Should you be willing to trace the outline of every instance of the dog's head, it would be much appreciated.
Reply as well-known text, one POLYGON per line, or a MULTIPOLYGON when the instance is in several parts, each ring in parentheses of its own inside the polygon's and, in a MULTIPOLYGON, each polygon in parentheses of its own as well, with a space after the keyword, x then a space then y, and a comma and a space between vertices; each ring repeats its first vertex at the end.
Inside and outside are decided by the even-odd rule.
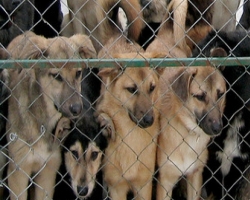
POLYGON ((211 135, 218 135, 221 131, 223 127, 222 117, 225 105, 225 97, 226 85, 222 75, 219 70, 215 68, 210 66, 204 67, 192 67, 186 68, 180 71, 177 76, 174 77, 172 81, 172 88, 178 98, 185 107, 179 112, 184 112, 182 116, 189 116, 183 118, 183 122, 192 130, 196 129, 198 125, 206 134, 211 135))
MULTIPOLYGON (((137 125, 142 128, 146 128, 150 126, 154 123, 155 116, 154 109, 154 104, 157 100, 159 96, 159 76, 162 72, 162 69, 154 69, 145 64, 145 67, 139 68, 128 66, 125 68, 120 67, 114 68, 108 68, 102 69, 99 73, 99 75, 105 82, 107 92, 112 94, 112 102, 113 102, 123 108, 127 113, 132 121, 137 125)), ((135 54, 130 54, 122 55, 126 58, 135 58, 135 54)), ((116 56, 120 58, 124 58, 120 55, 116 56)), ((112 103, 110 104, 112 107, 112 103)))
MULTIPOLYGON (((240 64, 237 66, 225 66, 222 72, 222 73, 226 80, 227 84, 228 91, 227 94, 228 103, 231 103, 235 106, 231 106, 230 112, 234 113, 234 112, 238 111, 244 107, 250 110, 250 87, 248 87, 248 83, 250 83, 250 67, 248 66, 240 65, 240 64)), ((223 57, 225 57, 229 54, 226 49, 220 47, 216 47, 211 49, 210 50, 210 55, 208 56, 218 57, 222 57, 221 52, 223 52, 223 57)), ((229 108, 227 111, 229 112, 229 108)))
MULTIPOLYGON (((38 85, 42 91, 43 96, 46 100, 44 102, 48 104, 48 109, 55 109, 62 113, 62 115, 66 117, 73 118, 79 117, 82 111, 83 107, 81 96, 81 92, 82 68, 75 68, 72 64, 67 64, 62 67, 61 68, 59 63, 57 67, 54 67, 58 64, 53 64, 50 69, 39 69, 41 68, 36 69, 36 78, 39 84, 38 85)), ((36 85, 37 88, 37 84, 36 85)))
MULTIPOLYGON (((52 115, 55 108, 65 116, 65 117, 74 118, 78 117, 81 113, 83 107, 82 103, 81 92, 82 68, 78 68, 71 63, 48 63, 47 68, 43 68, 40 66, 34 67, 35 70, 27 70, 31 75, 33 91, 37 95, 47 99, 43 101, 47 104, 46 106, 52 115)), ((16 37, 9 45, 7 49, 11 53, 11 58, 20 59, 54 59, 91 58, 96 57, 96 53, 90 39, 84 35, 75 35, 70 38, 62 37, 56 37, 52 39, 47 39, 32 32, 28 31, 21 35, 16 37)), ((83 68, 85 63, 80 63, 83 68)), ((23 69, 22 67, 18 73, 23 69)), ((31 96, 35 96, 33 93, 31 96)))
POLYGON ((76 125, 76 126, 68 136, 65 141, 64 146, 64 160, 67 172, 69 173, 72 188, 76 196, 82 199, 89 197, 92 193, 96 183, 96 176, 100 169, 103 153, 103 152, 107 145, 106 137, 102 134, 102 130, 98 123, 93 119, 84 118, 81 123, 76 125))

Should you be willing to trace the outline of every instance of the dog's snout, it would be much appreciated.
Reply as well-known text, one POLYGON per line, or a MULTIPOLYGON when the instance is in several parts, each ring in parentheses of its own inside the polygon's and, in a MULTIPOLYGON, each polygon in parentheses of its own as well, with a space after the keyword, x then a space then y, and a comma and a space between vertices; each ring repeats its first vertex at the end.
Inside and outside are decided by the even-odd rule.
POLYGON ((77 186, 77 191, 80 196, 86 196, 88 193, 88 186, 77 186))
POLYGON ((139 126, 143 128, 146 128, 152 125, 154 121, 154 116, 149 114, 146 114, 139 122, 139 126))
POLYGON ((82 109, 82 105, 79 103, 74 103, 76 104, 71 104, 70 107, 70 112, 74 115, 72 116, 77 116, 81 113, 82 109))
POLYGON ((223 127, 222 123, 220 121, 212 120, 212 125, 211 126, 212 132, 216 135, 220 133, 223 127))

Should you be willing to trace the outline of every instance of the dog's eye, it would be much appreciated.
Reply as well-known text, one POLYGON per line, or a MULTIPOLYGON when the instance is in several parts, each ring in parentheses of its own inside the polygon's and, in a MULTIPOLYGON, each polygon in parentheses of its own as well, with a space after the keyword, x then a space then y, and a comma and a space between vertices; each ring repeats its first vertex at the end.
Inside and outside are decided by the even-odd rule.
POLYGON ((77 151, 73 150, 71 152, 77 161, 79 159, 79 155, 77 151))
POLYGON ((224 94, 223 92, 219 92, 218 90, 218 94, 217 95, 219 100, 224 94))
POLYGON ((130 87, 126 88, 131 94, 133 94, 137 92, 137 87, 130 87))
POLYGON ((97 156, 98 157, 99 152, 97 151, 95 151, 91 153, 91 160, 94 160, 92 161, 96 160, 97 156))
POLYGON ((200 101, 205 101, 206 94, 204 93, 200 94, 195 94, 192 96, 200 101))
POLYGON ((154 91, 155 87, 156 86, 151 84, 150 87, 149 91, 150 93, 154 91))
POLYGON ((60 74, 56 73, 57 74, 51 74, 51 76, 55 79, 60 82, 64 81, 63 80, 62 76, 60 74))
POLYGON ((76 79, 80 78, 82 73, 82 70, 80 70, 76 72, 76 79))

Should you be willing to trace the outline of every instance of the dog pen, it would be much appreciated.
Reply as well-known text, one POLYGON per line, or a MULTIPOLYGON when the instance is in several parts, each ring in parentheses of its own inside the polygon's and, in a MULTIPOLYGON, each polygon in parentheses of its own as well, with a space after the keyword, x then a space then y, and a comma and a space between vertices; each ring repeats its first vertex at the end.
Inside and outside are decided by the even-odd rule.
MULTIPOLYGON (((173 91, 174 95, 179 92, 174 91, 175 83, 179 84, 178 80, 190 72, 187 70, 192 67, 203 68, 210 66, 214 68, 214 74, 219 71, 223 76, 224 83, 226 86, 226 91, 221 94, 217 91, 214 106, 223 98, 225 98, 225 103, 223 109, 226 108, 221 115, 223 122, 223 126, 220 131, 223 135, 212 136, 204 149, 208 150, 207 162, 203 163, 204 167, 202 175, 202 182, 197 192, 195 182, 190 183, 189 173, 183 172, 178 164, 172 162, 180 171, 180 176, 176 182, 172 186, 172 192, 164 190, 166 199, 205 199, 209 200, 216 199, 232 199, 243 200, 250 199, 249 188, 250 176, 249 167, 250 145, 248 116, 250 117, 249 109, 248 105, 250 97, 249 77, 249 65, 250 51, 244 51, 250 43, 241 44, 244 48, 235 44, 232 50, 230 44, 226 44, 227 39, 221 47, 217 41, 209 52, 218 47, 219 51, 223 48, 228 48, 228 54, 221 57, 216 57, 208 56, 205 51, 207 46, 200 50, 200 56, 194 57, 181 58, 165 56, 147 57, 120 58, 115 56, 111 58, 102 57, 98 58, 55 58, 57 59, 46 58, 47 51, 42 52, 43 55, 37 59, 30 58, 24 59, 12 58, 10 53, 9 58, 0 60, 0 92, 3 97, 0 97, 0 104, 1 120, 5 122, 9 120, 5 105, 11 98, 18 101, 18 97, 13 97, 14 91, 22 84, 23 78, 19 79, 15 86, 10 84, 3 73, 7 69, 11 74, 16 69, 19 75, 23 69, 29 75, 35 72, 35 76, 30 76, 32 81, 37 75, 35 70, 58 69, 55 74, 52 70, 47 77, 53 77, 56 81, 60 83, 66 80, 63 76, 61 78, 60 71, 66 66, 79 69, 89 69, 82 78, 82 82, 89 76, 93 75, 99 79, 104 90, 109 91, 113 91, 105 84, 110 77, 101 79, 99 75, 93 72, 94 69, 102 70, 109 68, 122 70, 116 76, 113 81, 107 83, 112 84, 116 82, 120 76, 125 75, 129 77, 125 69, 129 67, 136 68, 143 68, 147 66, 154 71, 161 68, 173 70, 183 68, 184 72, 175 76, 176 80, 171 80, 170 86, 166 90, 173 91), (189 195, 193 188, 196 194, 189 195), (9 92, 5 95, 6 87, 9 92)), ((140 188, 134 188, 133 181, 129 179, 126 183, 130 188, 120 186, 119 180, 116 186, 112 186, 107 183, 112 175, 105 171, 106 163, 109 159, 105 154, 106 147, 101 147, 97 142, 99 135, 105 136, 105 142, 103 138, 103 145, 107 140, 107 146, 119 137, 121 144, 130 148, 126 140, 129 134, 122 138, 116 131, 116 121, 113 121, 112 116, 103 115, 97 116, 102 109, 98 108, 98 104, 104 97, 97 98, 93 102, 81 93, 80 95, 83 100, 88 102, 84 112, 79 118, 74 117, 70 118, 71 122, 63 123, 62 127, 56 124, 51 132, 51 138, 44 141, 57 140, 56 145, 60 152, 60 158, 57 164, 61 166, 57 169, 55 182, 53 186, 53 199, 63 199, 68 200, 89 198, 87 199, 112 199, 116 200, 116 196, 111 192, 113 188, 125 188, 127 194, 126 199, 146 199, 141 193, 147 182, 140 188), (91 175, 91 179, 95 184, 92 189, 89 185, 75 185, 74 180, 75 176, 71 174, 70 169, 64 162, 71 157, 77 164, 81 163, 80 159, 87 160, 87 155, 89 155, 89 162, 95 162, 101 151, 102 158, 95 172, 86 172, 91 175), (93 138, 81 129, 81 119, 90 116, 92 117, 85 119, 92 127, 92 121, 96 121, 99 133, 93 138), (77 138, 75 143, 71 143, 73 136, 70 135, 73 130, 80 130, 85 138, 83 142, 77 138), (87 146, 80 146, 87 143, 87 146)), ((1 132, 0 139, 0 157, 1 161, 0 172, 0 200, 8 200, 19 199, 24 200, 28 199, 32 200, 41 197, 35 193, 37 190, 42 191, 44 199, 51 199, 51 194, 44 188, 35 181, 47 164, 46 158, 42 167, 29 174, 24 170, 20 168, 19 163, 15 163, 15 159, 9 155, 10 149, 14 147, 16 141, 20 140, 29 146, 29 153, 34 151, 35 142, 30 145, 28 140, 19 137, 19 134, 5 130, 7 126, 0 123, 1 132), (15 185, 13 191, 13 184, 9 185, 9 177, 14 175, 16 171, 22 171, 27 178, 28 182, 25 191, 15 194, 15 185), (10 163, 14 164, 16 170, 12 171, 7 169, 10 163)), ((160 168, 157 164, 157 156, 154 161, 155 167, 152 173, 152 191, 149 199, 156 200, 161 199, 157 193, 159 185, 163 186, 165 183, 159 181, 160 168)), ((202 90, 202 94, 191 93, 189 97, 196 98, 205 104, 213 98, 210 96, 208 101, 204 99, 208 92, 204 91, 204 84, 212 75, 205 78, 204 83, 199 86, 199 91, 202 90)), ((191 111, 198 128, 203 120, 214 108, 205 113, 200 117, 197 113, 199 108, 191 111)), ((245 30, 245 36, 242 40, 237 38, 237 31, 233 30, 235 38, 225 37, 230 41, 246 42, 249 37, 249 33, 245 30)), ((38 122, 40 135, 38 140, 47 137, 44 132, 48 131, 43 126, 44 122, 39 122, 39 118, 35 117, 38 122)), ((24 111, 35 116, 32 112, 32 107, 38 99, 47 94, 41 92, 24 111)), ((130 96, 139 96, 139 86, 137 85, 136 89, 126 86, 123 87, 133 95, 130 96)), ((71 83, 66 83, 73 91, 69 98, 78 93, 71 83)), ((196 149, 183 137, 183 143, 178 146, 185 144, 191 149, 196 149)), ((160 149, 157 140, 158 136, 154 136, 151 141, 160 149)), ((161 114, 161 108, 157 107, 157 101, 151 104, 161 114)), ((142 128, 137 118, 136 128, 130 131, 134 134, 137 127, 142 128)), ((21 109, 24 103, 20 101, 14 109, 21 109)), ((136 154, 135 150, 130 150, 135 153, 138 162, 143 163, 140 159, 140 154, 136 154)), ((166 153, 166 161, 175 153, 171 152, 171 154, 166 153)), ((218 36, 219 40, 224 41, 224 37, 215 31, 218 36)), ((191 76, 196 84, 200 81, 194 78, 198 72, 191 76)), ((184 108, 189 103, 180 98, 184 108)), ((248 4, 248 0, 244 0, 238 8, 241 8, 243 4, 248 4)), ((45 89, 49 88, 53 81, 49 80, 45 89)), ((123 177, 133 166, 131 165, 121 176, 123 177)), ((60 124, 60 120, 67 116, 61 116, 55 122, 60 124)), ((184 158, 188 157, 188 152, 181 152, 184 158)), ((118 158, 127 160, 126 153, 118 158)), ((91 84, 86 86, 81 85, 80 88, 91 88, 91 84)), ((53 105, 60 112, 61 105, 53 105)), ((108 110, 112 110, 115 105, 108 105, 108 110)), ((83 183, 87 178, 84 176, 79 179, 83 183)), ((171 121, 177 114, 170 118, 168 123, 171 127, 171 121)), ((149 1, 145 1, 149 9, 151 5, 149 1)), ((54 148, 55 143, 50 143, 49 147, 54 148)), ((185 170, 188 171, 196 160, 185 170)), ((66 6, 65 2, 61 0, 61 5, 66 6)), ((12 123, 19 120, 18 115, 12 123)), ((157 76, 161 77, 161 72, 157 72, 157 76)), ((124 108, 128 100, 120 107, 124 108)), ((194 144, 199 143, 199 136, 194 144)), ((163 131, 159 127, 159 135, 163 131)), ((121 32, 126 37, 128 33, 121 32)), ((39 80, 33 80, 39 85, 39 80)), ((133 121, 133 117, 129 116, 127 117, 133 121)), ((136 169, 139 175, 141 169, 136 169)), ((184 112, 182 108, 177 112, 184 112)), ((115 166, 114 162, 108 165, 115 166)), ((118 115, 119 110, 113 116, 118 115)), ((140 144, 140 140, 134 143, 140 144)), ((16 149, 17 155, 20 149, 16 149)), ((43 151, 39 156, 43 157, 43 151)), ((143 85, 146 80, 139 84, 143 85)), ((199 156, 197 153, 197 160, 199 160, 199 156)), ((187 82, 186 87, 191 83, 187 82)), ((83 5, 87 5, 86 0, 83 5)), ((161 93, 162 97, 166 94, 161 93)), ((52 122, 53 117, 49 118, 52 122)), ((192 132, 196 127, 189 131, 192 132)), ((187 0, 191 2, 196 0, 187 0)), ((7 50, 7 47, 1 47, 7 50)), ((150 90, 153 90, 150 84, 150 90)), ((97 45, 93 46, 98 49, 97 45)), ((110 157, 113 155, 109 152, 110 157)), ((8 107, 8 111, 12 108, 8 107)), ((48 159, 52 156, 52 152, 48 159)), ((87 165, 87 161, 83 166, 87 165)), ((69 100, 67 99, 62 104, 69 100)))

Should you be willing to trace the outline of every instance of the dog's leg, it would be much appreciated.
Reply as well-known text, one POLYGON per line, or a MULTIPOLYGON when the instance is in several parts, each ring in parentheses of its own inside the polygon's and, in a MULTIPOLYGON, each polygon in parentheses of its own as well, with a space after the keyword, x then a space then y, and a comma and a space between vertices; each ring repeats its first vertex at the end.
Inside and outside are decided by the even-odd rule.
POLYGON ((27 193, 28 187, 29 177, 31 174, 31 167, 29 167, 29 165, 25 167, 23 166, 17 166, 14 162, 10 162, 8 166, 8 185, 10 189, 10 199, 13 200, 17 200, 15 199, 22 200, 27 200, 27 193))
POLYGON ((127 194, 129 190, 129 188, 127 184, 124 180, 120 180, 123 182, 116 181, 118 182, 116 182, 111 186, 112 185, 108 185, 108 187, 111 199, 114 200, 126 200, 127 198, 127 194))
POLYGON ((152 192, 152 180, 149 179, 149 180, 145 182, 142 184, 140 184, 140 186, 135 188, 137 192, 137 194, 135 194, 135 199, 138 200, 151 200, 152 192), (145 185, 143 184, 148 183, 145 185))
POLYGON ((159 174, 157 186, 157 200, 170 200, 172 196, 172 190, 178 179, 181 175, 181 173, 179 169, 174 165, 172 164, 168 164, 170 165, 165 165, 160 167, 159 170, 159 174))
POLYGON ((42 200, 46 199, 47 200, 51 200, 53 197, 55 185, 56 178, 56 174, 58 170, 61 163, 60 154, 59 152, 57 155, 58 156, 51 157, 51 158, 45 165, 43 169, 39 173, 35 180, 37 185, 36 184, 35 193, 35 200, 42 200))
POLYGON ((203 167, 200 167, 199 169, 192 174, 187 175, 187 182, 188 180, 187 187, 187 200, 198 200, 200 199, 201 191, 202 181, 202 177, 203 167))

